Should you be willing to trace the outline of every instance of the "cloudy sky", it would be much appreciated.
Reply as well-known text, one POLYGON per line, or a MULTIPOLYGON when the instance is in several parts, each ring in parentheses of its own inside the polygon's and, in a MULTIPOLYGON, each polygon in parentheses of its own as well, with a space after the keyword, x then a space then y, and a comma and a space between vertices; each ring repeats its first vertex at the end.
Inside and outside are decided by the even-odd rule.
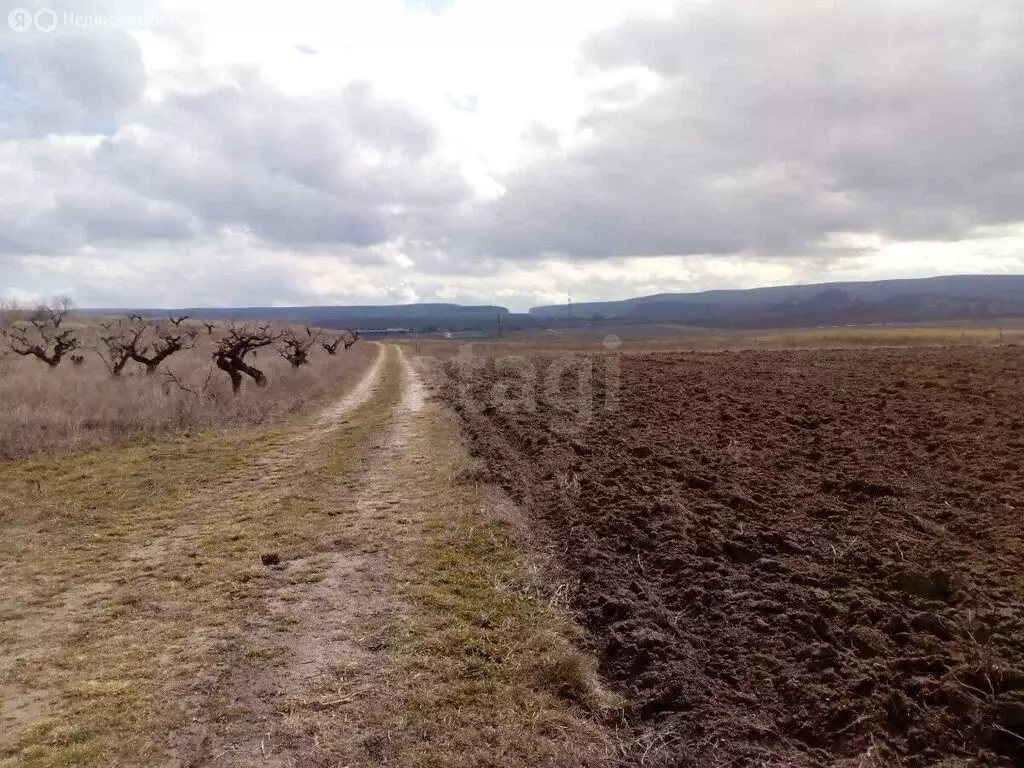
POLYGON ((1014 0, 343 0, 254 3, 249 0, 0 0, 0 301, 69 292, 82 306, 222 306, 440 301, 500 303, 517 310, 541 303, 619 298, 651 292, 954 273, 1024 273, 1024 5, 1014 0))

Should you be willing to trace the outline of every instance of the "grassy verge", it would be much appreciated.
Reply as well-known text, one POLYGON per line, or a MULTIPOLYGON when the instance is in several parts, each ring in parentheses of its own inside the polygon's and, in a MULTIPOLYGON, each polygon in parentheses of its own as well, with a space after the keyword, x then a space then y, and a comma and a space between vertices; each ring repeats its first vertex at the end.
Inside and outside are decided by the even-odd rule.
POLYGON ((427 511, 426 541, 406 594, 415 610, 400 661, 404 679, 416 681, 406 694, 408 736, 397 763, 410 766, 524 766, 600 764, 611 759, 618 749, 604 724, 615 717, 623 705, 600 688, 594 660, 576 646, 580 631, 555 597, 561 592, 547 585, 537 564, 526 554, 531 548, 526 527, 496 493, 473 481, 473 473, 453 425, 446 415, 431 411, 424 426, 430 436, 433 486, 427 511))
MULTIPOLYGON (((309 443, 305 421, 286 427, 205 432, 159 442, 111 448, 54 459, 0 463, 0 576, 5 586, 0 601, 0 699, 5 705, 0 722, 0 766, 150 765, 158 761, 167 726, 167 693, 211 673, 237 640, 246 617, 266 587, 267 572, 260 555, 272 551, 287 557, 313 556, 324 545, 324 520, 336 498, 338 476, 358 472, 364 438, 386 418, 386 408, 375 400, 348 418, 342 427, 309 443)), ((384 391, 397 391, 394 361, 384 391)))

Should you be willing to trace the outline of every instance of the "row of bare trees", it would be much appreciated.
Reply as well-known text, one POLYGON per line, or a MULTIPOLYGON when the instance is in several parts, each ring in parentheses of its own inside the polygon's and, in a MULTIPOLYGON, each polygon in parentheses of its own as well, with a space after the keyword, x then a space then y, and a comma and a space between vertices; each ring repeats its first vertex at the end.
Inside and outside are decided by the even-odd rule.
POLYGON ((318 342, 329 355, 335 355, 342 344, 347 351, 359 338, 359 332, 347 328, 348 335, 329 340, 311 327, 305 326, 305 335, 290 329, 276 331, 267 323, 255 326, 231 324, 215 344, 213 355, 216 366, 227 373, 232 383, 232 390, 237 393, 241 387, 244 375, 249 376, 258 387, 266 385, 266 374, 245 359, 250 355, 256 356, 258 349, 271 346, 296 370, 309 363, 309 351, 318 342))
MULTIPOLYGON (((178 352, 195 348, 200 332, 197 326, 185 324, 189 315, 171 316, 168 324, 133 314, 119 320, 102 323, 97 344, 85 347, 73 329, 62 328, 62 323, 75 306, 69 297, 61 297, 24 312, 11 308, 0 319, 0 330, 11 353, 35 357, 55 369, 66 356, 76 367, 84 362, 84 356, 73 354, 80 349, 90 349, 100 357, 112 377, 119 377, 131 361, 142 364, 147 374, 155 374, 163 362, 178 352), (26 319, 18 320, 19 315, 26 315, 26 319)), ((347 351, 359 338, 359 332, 348 328, 346 333, 332 339, 307 325, 303 332, 276 329, 268 323, 255 325, 231 323, 213 343, 212 357, 215 366, 229 376, 233 392, 238 393, 246 375, 258 386, 266 386, 267 376, 251 362, 261 348, 272 347, 296 370, 309 363, 309 351, 318 343, 329 355, 335 355, 342 344, 347 351)), ((203 321, 208 336, 212 336, 217 324, 203 321)), ((169 379, 183 389, 192 392, 171 374, 169 379)))

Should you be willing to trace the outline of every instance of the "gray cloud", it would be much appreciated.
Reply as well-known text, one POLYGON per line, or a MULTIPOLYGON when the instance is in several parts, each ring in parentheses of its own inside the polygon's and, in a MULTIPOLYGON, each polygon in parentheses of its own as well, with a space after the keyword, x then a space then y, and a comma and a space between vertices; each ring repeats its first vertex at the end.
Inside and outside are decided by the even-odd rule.
MULTIPOLYGON (((147 81, 141 51, 135 39, 122 30, 112 29, 79 30, 59 26, 51 33, 32 30, 15 34, 5 29, 0 48, 0 81, 6 80, 4 106, 0 108, 0 136, 10 138, 41 136, 51 133, 92 133, 114 126, 116 120, 140 102, 147 81)), ((0 9, 5 21, 8 11, 0 9)))
POLYGON ((98 193, 94 190, 81 190, 71 193, 57 193, 52 216, 58 221, 75 223, 80 228, 82 241, 94 243, 105 243, 123 241, 188 239, 196 234, 193 217, 181 207, 147 199, 117 188, 98 193))
POLYGON ((770 3, 721 0, 707 3, 681 3, 671 19, 631 19, 590 39, 583 52, 584 69, 594 74, 639 66, 660 76, 660 87, 637 104, 616 109, 602 98, 580 124, 593 134, 566 153, 554 152, 506 177, 507 196, 482 209, 468 227, 488 250, 507 257, 529 258, 548 251, 583 258, 601 258, 624 254, 808 253, 832 232, 879 233, 897 239, 956 239, 983 225, 1015 223, 1024 219, 1024 152, 1017 136, 1024 104, 1024 10, 1016 0, 816 3, 809 0, 780 0, 770 3))
MULTIPOLYGON (((161 99, 140 102, 133 88, 111 86, 121 47, 104 48, 102 64, 87 65, 94 40, 78 40, 70 53, 55 54, 46 36, 36 35, 19 51, 19 72, 33 60, 33 82, 61 83, 61 89, 72 90, 76 81, 67 63, 81 56, 84 74, 99 73, 88 89, 83 85, 76 104, 87 104, 98 120, 121 119, 120 129, 100 142, 63 149, 55 156, 55 142, 43 138, 21 146, 11 169, 21 183, 4 197, 20 196, 23 207, 0 215, 17 219, 0 238, 0 250, 12 253, 57 252, 92 242, 172 240, 232 228, 250 231, 269 243, 300 248, 322 244, 367 246, 446 217, 441 212, 469 197, 470 191, 455 167, 436 157, 437 129, 427 120, 403 103, 380 96, 368 82, 354 82, 334 93, 314 98, 286 97, 248 69, 235 69, 229 84, 168 93, 161 99)), ((82 119, 81 109, 55 113, 47 131, 75 132, 69 123, 82 119)), ((26 125, 40 126, 40 102, 16 116, 26 125)), ((0 136, 25 139, 9 122, 0 136)))
POLYGON ((351 84, 342 91, 340 105, 355 136, 381 151, 399 153, 414 158, 422 158, 434 150, 437 143, 437 131, 434 125, 401 102, 381 97, 375 93, 372 85, 364 81, 358 81, 351 84))
MULTIPOLYGON (((0 37, 0 275, 23 291, 45 284, 47 294, 74 280, 88 304, 118 303, 116 296, 145 296, 150 303, 309 301, 328 288, 344 298, 348 273, 366 297, 461 295, 508 294, 547 296, 553 282, 540 259, 563 256, 609 268, 573 281, 580 292, 647 291, 672 282, 672 273, 615 259, 628 255, 715 255, 705 276, 693 257, 695 274, 711 288, 718 260, 757 266, 783 258, 800 274, 824 277, 829 265, 865 252, 863 240, 833 241, 834 233, 877 234, 894 240, 971 238, 979 227, 1024 222, 1024 154, 1019 137, 1024 101, 1024 9, 1018 0, 867 0, 823 4, 812 0, 682 2, 669 19, 632 18, 591 38, 580 52, 580 72, 593 78, 590 107, 574 133, 547 125, 543 114, 518 137, 525 164, 500 177, 507 194, 481 203, 446 154, 440 128, 415 109, 362 81, 306 97, 283 93, 252 68, 211 72, 198 63, 198 31, 173 27, 157 31, 182 59, 171 72, 148 72, 134 37, 118 30, 63 31, 0 37), (52 255, 103 254, 100 275, 44 274, 52 255), (322 258, 300 275, 288 267, 293 254, 322 258), (636 68, 646 70, 642 85, 629 79, 636 68), (236 244, 213 258, 221 242, 236 244), (217 276, 232 271, 230 286, 217 276)), ((82 0, 77 12, 110 12, 108 0, 82 0)))
POLYGON ((557 148, 560 143, 560 138, 558 132, 554 129, 539 122, 532 122, 523 133, 523 139, 530 144, 542 147, 551 148, 557 148))
POLYGON ((244 226, 268 241, 299 246, 318 243, 369 245, 388 239, 421 211, 456 204, 470 193, 456 170, 435 158, 436 132, 429 122, 404 105, 377 96, 368 83, 354 83, 332 97, 312 99, 286 98, 249 71, 238 71, 235 84, 196 94, 175 94, 137 114, 144 131, 126 131, 103 142, 96 154, 97 170, 145 196, 188 208, 210 229, 226 226, 244 226))

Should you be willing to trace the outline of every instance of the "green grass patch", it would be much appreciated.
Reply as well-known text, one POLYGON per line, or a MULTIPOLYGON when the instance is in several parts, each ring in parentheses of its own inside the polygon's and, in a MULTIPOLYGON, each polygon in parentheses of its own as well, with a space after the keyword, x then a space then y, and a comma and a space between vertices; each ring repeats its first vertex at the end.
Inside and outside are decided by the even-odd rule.
POLYGON ((569 614, 552 601, 550 588, 529 558, 524 525, 504 515, 509 510, 484 487, 463 480, 466 459, 447 420, 436 416, 430 426, 433 476, 439 478, 429 511, 424 548, 406 592, 416 608, 401 653, 402 676, 417 682, 407 690, 408 726, 413 735, 401 747, 398 764, 413 766, 531 766, 600 761, 615 750, 604 724, 617 717, 625 703, 612 698, 599 684, 595 659, 577 646, 582 633, 569 614))

